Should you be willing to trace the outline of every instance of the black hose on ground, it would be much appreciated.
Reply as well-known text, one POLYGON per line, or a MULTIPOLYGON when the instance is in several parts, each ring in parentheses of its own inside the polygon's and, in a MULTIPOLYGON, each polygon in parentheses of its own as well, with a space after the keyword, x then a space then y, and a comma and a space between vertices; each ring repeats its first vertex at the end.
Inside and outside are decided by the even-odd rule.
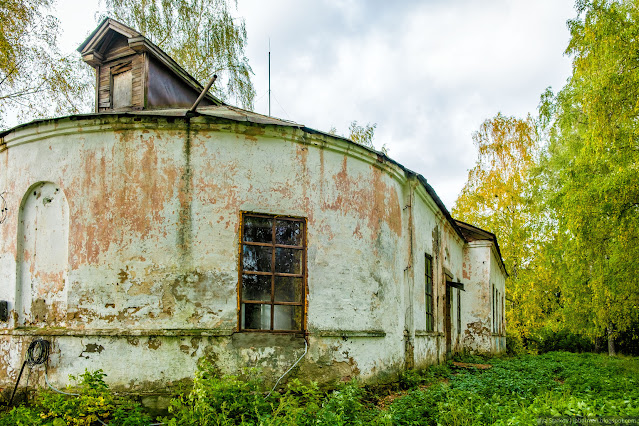
POLYGON ((25 367, 28 365, 30 369, 34 366, 44 364, 48 359, 50 348, 50 342, 41 338, 38 338, 32 341, 27 350, 26 358, 22 365, 12 394, 8 404, 10 406, 12 403, 25 367))

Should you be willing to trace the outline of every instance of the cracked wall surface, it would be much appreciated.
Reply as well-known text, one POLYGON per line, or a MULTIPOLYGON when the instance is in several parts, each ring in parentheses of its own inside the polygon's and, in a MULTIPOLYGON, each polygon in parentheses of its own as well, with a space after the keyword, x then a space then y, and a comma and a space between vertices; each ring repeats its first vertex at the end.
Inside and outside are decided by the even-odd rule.
POLYGON ((495 259, 475 254, 480 250, 468 246, 413 174, 373 152, 341 139, 290 127, 260 125, 206 117, 183 118, 125 115, 107 115, 39 122, 8 133, 0 145, 0 186, 9 206, 7 221, 0 226, 0 299, 9 301, 11 319, 0 326, 0 382, 14 381, 26 347, 37 335, 53 341, 49 374, 53 383, 68 384, 68 375, 102 368, 112 386, 124 389, 162 388, 192 377, 199 359, 210 359, 221 373, 236 373, 247 367, 258 367, 269 381, 283 373, 305 350, 304 336, 238 332, 238 251, 241 211, 307 218, 306 355, 295 374, 320 381, 347 380, 356 376, 369 381, 389 379, 405 368, 439 362, 446 358, 444 313, 445 276, 468 283, 461 295, 463 322, 458 331, 453 303, 452 350, 489 347, 475 321, 488 321, 483 290, 487 280, 500 281, 495 259), (436 328, 431 332, 424 330, 424 253, 433 256, 436 328))

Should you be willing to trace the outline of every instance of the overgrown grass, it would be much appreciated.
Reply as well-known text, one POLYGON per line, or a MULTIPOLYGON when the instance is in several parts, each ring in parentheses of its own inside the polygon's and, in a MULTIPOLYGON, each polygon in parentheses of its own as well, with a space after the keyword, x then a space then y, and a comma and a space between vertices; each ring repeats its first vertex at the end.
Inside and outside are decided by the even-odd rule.
MULTIPOLYGON (((617 357, 585 353, 552 352, 542 355, 528 355, 512 358, 491 358, 473 357, 457 360, 469 363, 491 364, 493 368, 482 370, 467 365, 461 368, 452 363, 404 373, 398 383, 387 386, 365 387, 355 381, 342 384, 330 392, 322 391, 315 383, 303 383, 296 379, 291 379, 285 389, 265 398, 260 381, 232 376, 218 377, 211 365, 203 364, 197 374, 191 391, 174 397, 170 406, 170 415, 158 420, 168 425, 335 425, 473 425, 494 424, 501 425, 536 424, 539 416, 580 416, 587 417, 610 416, 639 416, 639 358, 617 357)), ((148 425, 151 421, 136 403, 114 397, 105 384, 102 371, 84 374, 79 380, 78 398, 44 392, 29 406, 16 407, 1 416, 0 425, 99 425, 98 419, 111 425, 148 425)))

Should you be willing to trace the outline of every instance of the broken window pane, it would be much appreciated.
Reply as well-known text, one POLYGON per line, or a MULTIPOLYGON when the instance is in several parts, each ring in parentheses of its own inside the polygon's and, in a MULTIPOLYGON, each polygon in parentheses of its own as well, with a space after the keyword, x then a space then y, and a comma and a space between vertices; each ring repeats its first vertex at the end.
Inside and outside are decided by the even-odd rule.
POLYGON ((272 275, 250 275, 246 274, 242 276, 242 300, 271 301, 271 283, 272 275))
POLYGON ((242 219, 240 269, 241 267, 240 289, 241 295, 240 330, 264 330, 297 331, 303 329, 305 289, 305 270, 304 266, 305 254, 305 222, 298 219, 254 214, 245 214, 242 219), (278 245, 299 247, 300 248, 276 247, 278 245), (290 303, 296 305, 281 305, 281 303, 290 303))
POLYGON ((275 272, 297 274, 302 274, 302 250, 298 249, 276 248, 275 267, 275 272))
POLYGON ((299 221, 276 220, 276 244, 300 246, 303 244, 303 229, 304 223, 299 221))
POLYGON ((274 305, 274 330, 301 330, 302 318, 302 306, 278 305, 274 305))
POLYGON ((275 290, 274 300, 277 302, 301 302, 302 297, 303 279, 301 278, 275 276, 275 290))
POLYGON ((272 243, 272 230, 273 220, 270 218, 257 217, 249 216, 245 216, 244 221, 243 239, 247 242, 255 242, 272 243))
POLYGON ((426 254, 425 257, 425 302, 426 324, 426 331, 434 331, 434 324, 433 301, 433 293, 432 258, 426 254))
POLYGON ((272 272, 272 247, 254 246, 243 245, 243 270, 248 271, 253 271, 272 272))
POLYGON ((241 325, 242 329, 263 330, 270 330, 270 323, 271 305, 265 304, 242 304, 241 315, 241 325))

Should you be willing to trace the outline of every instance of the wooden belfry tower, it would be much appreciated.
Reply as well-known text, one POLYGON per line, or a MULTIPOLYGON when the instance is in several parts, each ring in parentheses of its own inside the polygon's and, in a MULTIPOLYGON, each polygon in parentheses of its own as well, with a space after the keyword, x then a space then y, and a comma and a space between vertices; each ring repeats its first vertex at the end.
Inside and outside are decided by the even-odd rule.
MULTIPOLYGON (((202 85, 163 51, 140 33, 117 21, 107 18, 98 27, 78 48, 84 61, 96 70, 96 93, 95 112, 160 109, 173 108, 190 108, 203 90, 202 85)), ((225 103, 208 93, 201 102, 201 106, 223 105, 225 103)))

